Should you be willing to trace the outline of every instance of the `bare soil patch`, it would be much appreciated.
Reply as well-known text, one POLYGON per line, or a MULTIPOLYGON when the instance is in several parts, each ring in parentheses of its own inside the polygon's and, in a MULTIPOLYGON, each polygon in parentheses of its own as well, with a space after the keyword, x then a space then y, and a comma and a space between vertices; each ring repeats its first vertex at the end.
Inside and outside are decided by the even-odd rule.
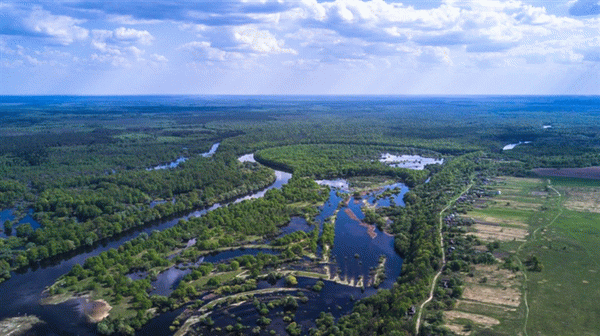
POLYGON ((532 170, 536 173, 541 176, 560 177, 568 177, 590 179, 600 179, 600 166, 592 166, 594 167, 578 168, 537 168, 532 170))
POLYGON ((499 226, 479 224, 476 224, 472 226, 475 228, 476 232, 472 232, 466 233, 470 235, 474 235, 479 238, 485 241, 524 241, 528 233, 526 229, 511 228, 499 226))
POLYGON ((109 312, 112 308, 106 301, 102 300, 94 300, 96 301, 86 302, 83 307, 84 313, 88 319, 92 323, 97 323, 101 321, 109 315, 109 312))
POLYGON ((513 307, 519 307, 521 300, 521 294, 518 290, 511 288, 492 287, 472 284, 466 287, 463 293, 463 298, 469 300, 513 307))

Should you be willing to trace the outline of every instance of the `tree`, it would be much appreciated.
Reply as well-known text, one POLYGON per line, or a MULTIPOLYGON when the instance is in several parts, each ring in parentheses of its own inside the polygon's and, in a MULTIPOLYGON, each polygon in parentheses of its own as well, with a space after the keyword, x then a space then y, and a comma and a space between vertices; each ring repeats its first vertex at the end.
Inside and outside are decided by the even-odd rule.
POLYGON ((18 237, 29 237, 34 231, 29 223, 25 223, 27 224, 22 224, 16 227, 16 233, 18 237))
POLYGON ((6 236, 10 236, 12 233, 12 223, 8 220, 6 220, 3 225, 4 225, 4 229, 6 236))
POLYGON ((289 286, 296 286, 298 283, 297 278, 292 275, 288 275, 285 279, 286 284, 289 286))

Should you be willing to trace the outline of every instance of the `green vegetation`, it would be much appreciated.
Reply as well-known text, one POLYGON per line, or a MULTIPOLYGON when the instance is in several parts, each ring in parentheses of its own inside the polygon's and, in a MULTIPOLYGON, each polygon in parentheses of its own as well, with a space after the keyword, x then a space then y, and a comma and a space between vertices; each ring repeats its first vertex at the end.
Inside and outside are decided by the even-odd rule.
MULTIPOLYGON (((595 317, 600 313, 597 302, 600 298, 600 293, 593 289, 593 284, 600 282, 600 275, 598 269, 598 262, 600 247, 600 214, 595 213, 564 210, 558 218, 547 228, 540 230, 536 238, 523 248, 522 254, 525 258, 530 255, 538 259, 543 268, 529 270, 527 283, 529 304, 529 316, 527 327, 529 333, 536 331, 546 334, 566 334, 576 329, 580 334, 593 334, 600 328, 600 324, 595 317), (570 320, 568 326, 561 322, 566 319, 570 320)), ((536 264, 531 264, 528 268, 533 268, 536 264)))
MULTIPOLYGON (((157 314, 191 303, 207 313, 215 307, 249 301, 248 293, 264 293, 256 289, 261 278, 273 283, 282 280, 292 288, 303 274, 318 280, 309 295, 322 293, 326 276, 313 269, 294 273, 286 266, 303 259, 325 263, 335 239, 335 215, 307 233, 300 231, 277 238, 280 227, 299 215, 313 225, 318 209, 328 198, 329 188, 318 186, 312 179, 346 177, 363 180, 404 182, 412 189, 403 197, 407 207, 364 209, 365 221, 394 235, 394 248, 404 259, 401 274, 393 286, 356 303, 351 312, 336 321, 331 314, 321 313, 313 330, 303 330, 295 309, 309 298, 287 296, 277 303, 256 301, 257 322, 250 328, 235 320, 221 331, 249 334, 272 333, 273 312, 282 308, 283 327, 289 335, 409 335, 414 333, 414 310, 428 297, 434 275, 441 269, 432 301, 424 313, 421 334, 449 335, 451 323, 472 331, 513 334, 524 329, 530 334, 591 334, 599 329, 597 302, 598 264, 600 217, 581 195, 592 195, 597 182, 559 178, 543 179, 514 179, 533 176, 533 167, 577 167, 600 164, 600 120, 595 113, 582 113, 580 118, 565 118, 563 111, 540 112, 528 110, 498 111, 475 99, 440 111, 410 100, 399 102, 379 100, 328 102, 311 100, 284 105, 184 107, 128 106, 106 111, 85 107, 17 107, 0 109, 0 208, 14 209, 15 219, 1 223, 5 238, 0 238, 0 282, 11 277, 9 271, 48 262, 67 253, 75 254, 132 230, 262 189, 274 181, 273 167, 295 174, 285 187, 268 191, 264 197, 221 207, 199 218, 186 219, 169 229, 145 234, 78 264, 47 290, 55 300, 81 295, 107 300, 113 307, 108 318, 97 325, 99 334, 131 334, 157 314), (416 154, 445 159, 443 165, 431 165, 420 171, 389 167, 377 160, 385 153, 416 154), (513 294, 509 314, 487 302, 464 301, 475 287, 513 294), (270 248, 277 254, 243 255, 223 262, 197 263, 207 253, 245 247, 270 248), (152 282, 173 267, 187 273, 169 296, 150 295, 152 282), (452 311, 481 314, 495 319, 485 327, 462 315, 447 315, 452 311), (456 198, 456 202, 444 215, 444 250, 439 239, 439 213, 456 198), (35 230, 28 224, 18 224, 30 208, 42 228, 35 230), (171 169, 146 170, 182 157, 188 160, 171 169), (254 152, 257 163, 239 163, 237 156, 254 152), (507 142, 534 141, 509 151, 500 150, 507 142), (214 142, 222 143, 213 157, 202 156, 214 142), (553 120, 562 127, 540 128, 541 120, 553 120), (210 304, 197 299, 206 295, 217 297, 210 304), (131 281, 132 273, 145 275, 131 281), (465 197, 457 197, 471 184, 465 197), (501 275, 512 280, 501 284, 501 275), (321 244, 324 258, 317 254, 321 244)), ((198 323, 211 331, 216 323, 209 315, 198 323)), ((378 286, 385 274, 385 267, 379 267, 373 285, 378 286)), ((355 192, 369 191, 364 182, 355 192)))

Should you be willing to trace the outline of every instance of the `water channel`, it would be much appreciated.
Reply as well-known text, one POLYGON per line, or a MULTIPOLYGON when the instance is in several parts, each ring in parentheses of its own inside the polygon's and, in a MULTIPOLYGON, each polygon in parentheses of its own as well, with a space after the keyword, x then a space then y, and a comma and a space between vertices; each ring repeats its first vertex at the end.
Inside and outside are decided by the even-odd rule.
MULTIPOLYGON (((300 306, 297 321, 306 328, 313 326, 314 320, 322 310, 328 310, 338 317, 350 311, 354 300, 373 295, 377 290, 369 287, 367 281, 372 276, 371 271, 379 264, 381 256, 385 256, 385 279, 381 284, 380 288, 390 288, 400 273, 402 260, 394 250, 393 237, 375 228, 370 228, 361 221, 364 216, 361 209, 362 205, 388 206, 394 202, 399 205, 408 188, 401 184, 392 184, 370 194, 343 201, 348 189, 347 181, 337 180, 329 184, 327 180, 318 182, 332 186, 329 199, 325 203, 316 219, 320 225, 337 211, 334 246, 331 251, 332 260, 330 261, 332 277, 336 277, 338 282, 326 281, 322 291, 318 293, 306 291, 311 304, 300 306), (354 285, 361 276, 366 284, 364 289, 354 285), (376 197, 387 190, 395 191, 390 197, 376 197)), ((26 314, 37 316, 47 324, 34 330, 34 335, 95 335, 95 327, 87 322, 81 310, 81 300, 72 300, 56 305, 39 305, 43 290, 76 264, 81 264, 87 259, 111 248, 116 248, 143 233, 149 234, 153 231, 166 229, 175 225, 182 219, 201 216, 221 206, 215 203, 211 208, 195 211, 183 216, 138 229, 110 241, 103 242, 83 253, 43 266, 20 273, 13 272, 11 279, 0 284, 3 303, 0 307, 0 319, 26 314)), ((152 284, 154 288, 152 294, 168 295, 189 271, 189 269, 172 267, 160 274, 152 284)), ((161 314, 152 320, 136 333, 139 335, 173 334, 168 328, 175 317, 181 312, 182 308, 175 311, 161 314)), ((274 255, 277 251, 266 249, 238 249, 206 255, 196 262, 218 262, 247 254, 269 253, 274 255)), ((236 199, 232 204, 248 199, 262 197, 267 190, 281 187, 289 181, 291 174, 276 170, 276 181, 267 188, 254 194, 236 199)), ((307 231, 311 228, 304 219, 295 217, 290 224, 282 229, 285 234, 300 230, 307 231)), ((314 286, 317 280, 299 277, 299 288, 314 286)), ((252 153, 238 158, 242 162, 255 162, 252 153)), ((261 281, 259 288, 284 286, 282 283, 271 284, 261 281)), ((217 311, 214 317, 219 325, 229 323, 227 318, 220 319, 217 311)), ((239 305, 240 312, 248 308, 247 304, 239 305)), ((143 274, 131 274, 130 277, 145 277, 143 274)), ((253 324, 249 321, 245 325, 253 324)))
MULTIPOLYGON (((176 225, 180 220, 201 216, 221 206, 220 204, 215 204, 211 208, 193 211, 186 215, 129 231, 117 238, 99 243, 85 252, 59 260, 55 260, 36 268, 29 269, 23 272, 12 272, 10 279, 0 284, 0 293, 2 300, 0 307, 0 320, 10 317, 25 315, 35 315, 47 324, 34 331, 34 335, 95 335, 95 328, 87 323, 79 308, 79 303, 70 301, 56 305, 43 305, 39 303, 44 289, 52 284, 62 275, 66 273, 76 264, 83 264, 87 258, 97 255, 112 248, 117 248, 124 243, 144 233, 149 234, 156 230, 161 231, 176 225)), ((276 171, 276 181, 268 187, 252 195, 239 198, 235 202, 245 199, 263 196, 265 191, 274 188, 280 188, 289 181, 292 175, 286 172, 276 171)))
MULTIPOLYGON (((306 303, 300 303, 296 310, 294 319, 302 328, 302 334, 306 334, 322 311, 330 312, 336 319, 350 312, 355 301, 375 294, 378 290, 370 286, 374 270, 379 264, 381 255, 385 257, 385 278, 378 288, 391 288, 401 272, 402 260, 394 249, 394 238, 376 228, 367 226, 362 220, 364 216, 362 208, 368 204, 372 207, 387 206, 393 203, 403 207, 402 199, 408 188, 404 184, 396 183, 384 186, 366 195, 353 197, 349 197, 349 183, 345 180, 318 180, 317 184, 330 186, 329 199, 324 203, 315 219, 320 226, 332 216, 336 214, 334 246, 331 251, 331 258, 328 264, 331 273, 323 276, 325 284, 319 293, 310 289, 317 283, 318 279, 297 276, 299 290, 256 295, 263 303, 290 295, 298 297, 299 293, 308 299, 306 303), (362 277, 364 286, 357 285, 362 277)), ((257 321, 260 315, 251 300, 239 305, 225 306, 214 309, 210 316, 215 323, 213 327, 221 327, 221 331, 201 329, 204 334, 219 335, 226 335, 225 327, 239 323, 250 328, 245 331, 248 335, 251 329, 258 326, 257 321)), ((282 307, 270 310, 267 316, 273 322, 267 327, 282 335, 286 334, 282 307)), ((312 229, 303 218, 294 217, 287 226, 282 228, 282 233, 288 234, 299 230, 307 232, 312 229)), ((264 281, 258 283, 257 289, 277 289, 286 287, 283 278, 275 283, 264 281)), ((291 263, 287 268, 294 270, 303 270, 302 262, 297 264, 291 263)), ((143 328, 143 335, 151 335, 143 328)), ((255 250, 245 254, 256 254, 255 250)), ((261 334, 266 334, 266 330, 262 330, 261 334)), ((322 253, 320 248, 318 254, 322 253)))

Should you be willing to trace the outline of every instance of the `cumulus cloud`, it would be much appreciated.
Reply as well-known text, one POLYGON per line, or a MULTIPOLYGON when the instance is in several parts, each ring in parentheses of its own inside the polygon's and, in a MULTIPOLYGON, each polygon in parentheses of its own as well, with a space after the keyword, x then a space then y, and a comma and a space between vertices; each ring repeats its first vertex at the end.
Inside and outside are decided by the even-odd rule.
POLYGON ((148 31, 144 30, 142 31, 131 28, 127 28, 121 27, 114 30, 114 36, 117 40, 143 44, 144 45, 150 45, 154 38, 148 31))
POLYGON ((41 50, 35 50, 21 45, 17 45, 12 48, 6 45, 6 41, 0 39, 0 52, 2 53, 5 60, 2 64, 2 66, 14 68, 14 67, 29 66, 27 67, 47 66, 54 67, 58 66, 63 67, 67 66, 67 62, 73 62, 75 58, 71 53, 58 50, 53 48, 45 47, 41 50))
POLYGON ((91 47, 100 53, 92 54, 90 59, 95 62, 99 63, 108 64, 115 66, 131 66, 133 61, 142 62, 147 61, 143 56, 146 51, 135 45, 150 45, 154 38, 147 30, 138 30, 131 28, 120 27, 113 30, 96 29, 91 32, 92 38, 91 43, 91 47))
POLYGON ((86 20, 78 19, 64 15, 55 15, 44 9, 38 6, 31 8, 26 8, 10 4, 6 4, 0 7, 4 23, 0 27, 0 34, 27 37, 31 37, 46 38, 51 41, 64 45, 68 45, 76 41, 81 41, 87 39, 89 31, 79 25, 86 20))
POLYGON ((261 30, 254 27, 249 27, 243 26, 234 28, 233 35, 234 40, 239 43, 238 48, 250 50, 254 52, 266 54, 276 54, 283 53, 298 54, 295 50, 283 47, 284 43, 283 40, 278 40, 267 30, 261 30))
POLYGON ((220 68, 237 66, 275 68, 279 66, 310 71, 372 66, 407 70, 427 68, 433 65, 451 65, 454 73, 499 67, 526 67, 533 64, 562 65, 597 64, 600 58, 598 33, 600 8, 599 0, 572 0, 563 6, 563 12, 544 8, 539 0, 443 0, 421 4, 417 0, 403 1, 363 0, 245 0, 177 2, 169 1, 143 2, 83 1, 42 2, 38 5, 26 3, 0 3, 0 13, 4 16, 0 25, 0 38, 11 42, 4 45, 5 66, 48 66, 77 58, 90 63, 114 66, 131 66, 137 64, 163 64, 165 69, 175 69, 189 62, 217 64, 220 68), (35 53, 46 45, 72 51, 72 57, 35 53), (33 49, 17 49, 16 43, 33 49))

